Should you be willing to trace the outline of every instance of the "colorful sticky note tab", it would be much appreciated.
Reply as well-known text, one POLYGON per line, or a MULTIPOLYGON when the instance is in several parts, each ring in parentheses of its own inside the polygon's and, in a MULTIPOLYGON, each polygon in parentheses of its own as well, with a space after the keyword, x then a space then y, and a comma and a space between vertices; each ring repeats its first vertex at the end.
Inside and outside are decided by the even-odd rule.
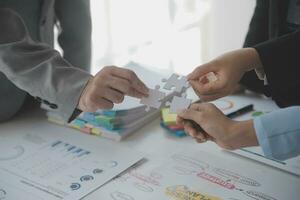
POLYGON ((162 122, 160 124, 162 128, 164 128, 169 133, 172 135, 176 136, 177 137, 182 137, 187 136, 187 135, 184 130, 172 130, 162 122))
POLYGON ((176 120, 177 116, 176 114, 170 114, 169 111, 171 109, 167 108, 162 108, 161 111, 161 116, 164 123, 165 124, 167 125, 176 124, 176 120))
POLYGON ((74 124, 82 128, 85 127, 86 121, 80 118, 75 119, 73 122, 72 120, 72 124, 74 124))
POLYGON ((169 125, 168 128, 175 131, 179 130, 183 130, 184 129, 183 125, 176 124, 174 125, 169 125))
POLYGON ((80 129, 81 127, 79 125, 72 123, 71 122, 70 127, 71 127, 75 129, 80 129))
POLYGON ((95 116, 98 115, 96 113, 88 112, 84 112, 82 116, 82 118, 83 118, 87 121, 94 121, 95 120, 95 116))
POLYGON ((85 132, 83 133, 90 134, 91 132, 91 128, 85 127, 81 128, 80 127, 80 131, 85 132))
POLYGON ((91 131, 92 134, 98 136, 99 136, 103 133, 100 132, 102 131, 96 128, 92 128, 91 131))

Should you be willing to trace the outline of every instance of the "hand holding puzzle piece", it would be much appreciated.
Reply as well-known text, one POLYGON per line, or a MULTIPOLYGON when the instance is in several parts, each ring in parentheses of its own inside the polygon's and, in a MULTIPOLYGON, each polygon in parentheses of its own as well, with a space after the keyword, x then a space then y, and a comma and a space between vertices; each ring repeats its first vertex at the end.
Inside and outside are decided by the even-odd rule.
MULTIPOLYGON (((174 87, 174 91, 178 93, 180 95, 178 96, 174 96, 171 102, 170 101, 166 102, 166 106, 170 106, 170 114, 178 114, 182 111, 186 109, 191 105, 192 101, 191 99, 187 99, 186 96, 186 91, 189 86, 189 84, 186 77, 184 76, 180 77, 180 76, 176 74, 172 74, 168 79, 162 79, 162 82, 165 82, 165 85, 162 87, 167 90, 172 90, 174 87)), ((158 84, 154 89, 150 89, 149 92, 149 96, 146 98, 142 98, 140 102, 141 103, 147 106, 145 109, 147 112, 152 108, 159 109, 161 106, 163 101, 166 96, 167 95, 163 92, 159 91, 160 87, 158 84)), ((205 78, 210 82, 215 81, 218 79, 212 71, 205 76, 203 77, 205 78)), ((203 132, 204 130, 202 129, 200 125, 191 120, 187 120, 185 121, 191 123, 194 128, 198 131, 203 132)))
MULTIPOLYGON (((185 76, 180 77, 180 76, 176 74, 172 74, 169 79, 162 79, 162 82, 165 82, 163 88, 167 90, 172 90, 174 87, 174 91, 182 97, 176 96, 175 95, 171 102, 167 102, 166 104, 170 106, 170 111, 171 113, 175 113, 177 114, 183 110, 189 107, 191 103, 191 100, 186 98, 185 90, 189 87, 189 84, 185 76)), ((149 96, 141 99, 140 103, 146 105, 146 111, 149 111, 151 107, 152 108, 159 109, 161 106, 166 95, 163 91, 159 91, 160 87, 158 84, 154 89, 150 89, 149 92, 149 96)))
POLYGON ((149 110, 150 112, 150 108, 154 108, 159 109, 161 106, 162 102, 161 102, 165 97, 166 94, 163 92, 159 91, 160 87, 158 84, 155 88, 156 89, 149 89, 149 96, 146 98, 142 98, 140 102, 140 103, 145 105, 147 106, 145 110, 148 112, 149 110))

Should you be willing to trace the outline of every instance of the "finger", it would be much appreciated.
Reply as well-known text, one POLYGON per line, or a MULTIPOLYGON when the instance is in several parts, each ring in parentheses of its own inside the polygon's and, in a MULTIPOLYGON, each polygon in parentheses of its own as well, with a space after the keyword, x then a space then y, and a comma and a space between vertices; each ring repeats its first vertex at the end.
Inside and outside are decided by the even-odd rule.
POLYGON ((179 116, 185 119, 189 119, 194 121, 200 125, 201 127, 201 123, 203 120, 203 113, 200 111, 195 110, 191 109, 186 109, 186 110, 180 113, 179 112, 179 116))
POLYGON ((199 98, 199 100, 200 98, 202 102, 201 96, 202 96, 196 89, 192 87, 194 91, 199 98))
POLYGON ((146 96, 145 94, 138 91, 134 88, 133 88, 131 83, 128 80, 118 77, 111 76, 107 84, 110 87, 121 92, 122 93, 131 96, 139 98, 146 96))
POLYGON ((148 96, 143 93, 142 93, 134 88, 130 82, 126 79, 125 79, 118 77, 112 76, 109 78, 108 85, 108 86, 121 92, 124 94, 134 97, 141 98, 146 96, 148 96))
POLYGON ((207 134, 206 135, 207 141, 211 141, 215 142, 216 141, 215 138, 207 134))
POLYGON ((183 125, 184 125, 184 119, 180 117, 177 115, 176 120, 176 124, 183 125))
POLYGON ((196 139, 201 139, 199 140, 206 141, 207 139, 207 134, 204 132, 199 131, 195 129, 193 125, 190 123, 188 123, 184 125, 184 129, 186 133, 187 133, 192 137, 196 139))
POLYGON ((189 109, 194 110, 199 112, 202 116, 203 118, 204 113, 208 111, 214 110, 216 111, 217 109, 220 113, 221 111, 212 103, 193 103, 195 104, 191 104, 189 108, 189 109))
POLYGON ((108 100, 114 103, 121 103, 124 99, 124 94, 119 91, 112 88, 107 88, 104 90, 104 94, 103 97, 108 100))
POLYGON ((194 90, 194 91, 201 101, 204 102, 212 101, 223 97, 227 95, 227 94, 224 93, 224 91, 218 92, 220 93, 205 95, 201 94, 196 90, 194 90))
POLYGON ((99 107, 96 103, 92 102, 87 102, 84 106, 80 108, 83 112, 93 112, 97 111, 97 110, 99 107))
POLYGON ((184 120, 183 123, 183 127, 185 132, 192 137, 196 136, 195 135, 195 134, 191 132, 193 132, 192 127, 190 123, 184 120))
POLYGON ((192 103, 189 108, 190 109, 198 111, 203 111, 205 108, 206 103, 192 103))
POLYGON ((202 95, 215 94, 221 91, 224 87, 224 86, 223 82, 218 79, 219 80, 217 80, 213 82, 203 83, 198 80, 190 80, 189 82, 191 86, 192 86, 194 90, 198 92, 198 94, 202 95))
POLYGON ((199 97, 207 96, 212 95, 218 95, 219 93, 223 93, 223 90, 218 91, 213 93, 214 92, 208 92, 207 94, 203 94, 203 92, 200 92, 198 88, 196 88, 197 84, 195 85, 196 84, 192 85, 191 85, 194 91, 197 95, 199 97))
POLYGON ((109 87, 117 90, 124 94, 127 94, 130 89, 131 86, 129 85, 131 84, 128 80, 121 78, 113 76, 110 76, 108 79, 107 86, 109 86, 109 87))
POLYGON ((135 78, 132 85, 132 87, 139 93, 145 94, 143 95, 147 97, 149 93, 149 90, 147 86, 136 76, 136 80, 135 78))
POLYGON ((208 140, 209 136, 207 133, 199 131, 196 130, 190 122, 185 122, 184 129, 186 133, 195 139, 200 141, 202 142, 206 142, 208 140))
POLYGON ((104 98, 100 98, 102 99, 99 99, 97 103, 98 107, 98 109, 109 109, 113 108, 114 104, 110 101, 104 98))
POLYGON ((189 80, 198 79, 206 74, 210 72, 213 72, 213 68, 211 64, 209 63, 205 63, 207 64, 204 64, 198 67, 191 73, 187 76, 188 81, 189 80))
POLYGON ((120 77, 129 81, 130 82, 132 87, 141 93, 147 95, 149 90, 145 84, 140 80, 134 72, 128 69, 121 68, 113 66, 111 72, 111 74, 115 76, 120 77))
POLYGON ((94 112, 99 109, 111 109, 113 107, 113 103, 110 101, 104 98, 100 97, 93 97, 88 100, 90 101, 87 101, 86 110, 84 110, 82 111, 89 112, 94 112))
POLYGON ((207 140, 206 134, 205 134, 202 132, 198 132, 195 137, 196 139, 204 141, 208 141, 207 140))
MULTIPOLYGON (((200 131, 194 127, 194 126, 190 121, 186 121, 185 119, 184 124, 184 128, 189 132, 191 132, 191 135, 194 137, 199 139, 206 140, 208 136, 208 134, 203 131, 200 131)), ((195 109, 196 106, 198 110, 199 108, 197 107, 201 107, 201 104, 194 104, 193 106, 194 108, 192 109, 195 109)))
POLYGON ((201 100, 205 101, 208 102, 206 101, 211 101, 221 98, 225 96, 223 93, 219 93, 217 94, 207 95, 203 95, 199 96, 201 97, 201 100))
POLYGON ((146 97, 149 96, 145 94, 140 92, 141 91, 136 90, 135 88, 131 87, 128 92, 127 95, 138 98, 146 97))
POLYGON ((197 136, 197 132, 188 121, 186 124, 185 122, 184 128, 185 132, 191 136, 191 137, 195 138, 197 136))
POLYGON ((203 140, 195 138, 197 143, 203 143, 207 141, 208 140, 203 140))

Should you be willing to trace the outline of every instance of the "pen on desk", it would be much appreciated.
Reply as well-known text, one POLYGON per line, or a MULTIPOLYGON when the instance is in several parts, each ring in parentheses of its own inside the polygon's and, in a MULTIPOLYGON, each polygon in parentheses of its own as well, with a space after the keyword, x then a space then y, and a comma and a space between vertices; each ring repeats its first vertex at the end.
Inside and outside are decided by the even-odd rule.
POLYGON ((226 116, 230 118, 234 118, 244 114, 253 110, 253 104, 249 104, 251 105, 248 105, 237 110, 233 112, 226 115, 226 116))

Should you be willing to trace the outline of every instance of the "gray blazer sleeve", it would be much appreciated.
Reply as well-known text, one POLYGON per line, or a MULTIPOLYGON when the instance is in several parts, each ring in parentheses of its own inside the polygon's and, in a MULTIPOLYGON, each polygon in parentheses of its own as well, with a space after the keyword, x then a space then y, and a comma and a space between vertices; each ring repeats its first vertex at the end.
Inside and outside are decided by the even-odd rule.
POLYGON ((90 0, 55 0, 55 12, 56 18, 59 23, 60 32, 58 37, 58 41, 63 50, 63 57, 74 66, 89 72, 91 63, 91 31, 92 27, 91 23, 90 6, 90 0))
POLYGON ((1 29, 0 34, 0 71, 4 73, 10 81, 11 81, 19 88, 26 91, 31 95, 42 100, 44 103, 48 104, 51 108, 55 109, 60 116, 67 121, 69 121, 78 103, 80 95, 91 75, 79 69, 72 67, 70 63, 63 59, 58 52, 46 45, 33 42, 28 35, 26 28, 21 18, 15 13, 8 9, 0 9, 0 25, 1 29))

